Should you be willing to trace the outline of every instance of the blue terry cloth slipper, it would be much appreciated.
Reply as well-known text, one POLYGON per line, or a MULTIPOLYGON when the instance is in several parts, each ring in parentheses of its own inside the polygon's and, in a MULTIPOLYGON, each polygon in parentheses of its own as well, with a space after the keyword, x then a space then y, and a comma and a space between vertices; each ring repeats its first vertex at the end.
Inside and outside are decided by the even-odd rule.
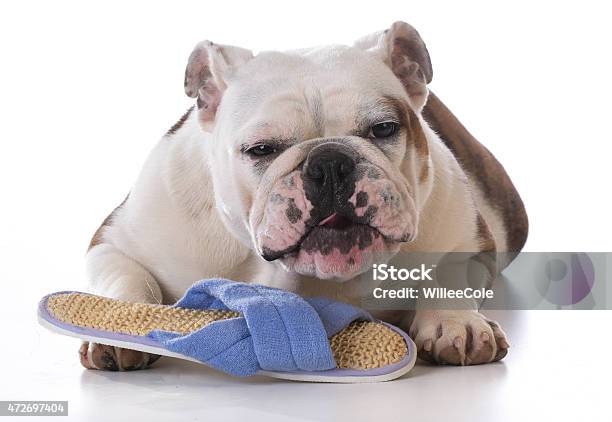
POLYGON ((126 302, 78 292, 59 292, 46 296, 41 300, 38 311, 41 324, 53 331, 88 341, 195 361, 235 376, 265 375, 278 378, 306 381, 333 382, 370 382, 391 380, 405 374, 414 366, 416 355, 414 344, 407 335, 396 327, 373 319, 366 311, 349 305, 323 298, 303 298, 293 293, 265 286, 213 279, 195 283, 176 304, 172 306, 126 302))

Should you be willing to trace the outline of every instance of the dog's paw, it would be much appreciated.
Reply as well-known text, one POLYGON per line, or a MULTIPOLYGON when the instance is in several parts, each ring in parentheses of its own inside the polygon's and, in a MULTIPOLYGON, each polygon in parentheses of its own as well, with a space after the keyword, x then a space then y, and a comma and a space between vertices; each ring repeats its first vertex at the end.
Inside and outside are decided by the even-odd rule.
POLYGON ((440 364, 463 365, 473 365, 487 363, 500 360, 506 356, 509 346, 505 333, 496 322, 488 319, 478 312, 466 310, 441 310, 437 311, 429 310, 421 310, 416 313, 409 331, 410 335, 417 345, 418 357, 427 361, 440 364))
POLYGON ((83 342, 79 350, 79 356, 82 366, 88 369, 93 369, 113 371, 128 371, 146 368, 159 359, 159 355, 111 346, 100 344, 83 342))

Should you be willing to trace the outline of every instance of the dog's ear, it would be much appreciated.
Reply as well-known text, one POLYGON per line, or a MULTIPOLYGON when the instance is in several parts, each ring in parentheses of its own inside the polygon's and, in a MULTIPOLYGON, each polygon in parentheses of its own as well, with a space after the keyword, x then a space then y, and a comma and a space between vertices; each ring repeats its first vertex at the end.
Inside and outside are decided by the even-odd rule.
POLYGON ((184 85, 186 94, 190 97, 197 98, 200 119, 205 126, 214 121, 215 115, 223 94, 227 86, 228 79, 235 70, 253 57, 253 53, 249 50, 237 47, 215 44, 209 41, 202 41, 196 45, 189 58, 185 73, 184 85))
POLYGON ((420 111, 426 102, 428 93, 427 85, 432 79, 433 73, 429 54, 425 45, 418 32, 410 25, 404 22, 395 22, 390 28, 384 31, 369 35, 357 41, 355 47, 372 52, 380 57, 400 80, 404 86, 415 108, 420 111))

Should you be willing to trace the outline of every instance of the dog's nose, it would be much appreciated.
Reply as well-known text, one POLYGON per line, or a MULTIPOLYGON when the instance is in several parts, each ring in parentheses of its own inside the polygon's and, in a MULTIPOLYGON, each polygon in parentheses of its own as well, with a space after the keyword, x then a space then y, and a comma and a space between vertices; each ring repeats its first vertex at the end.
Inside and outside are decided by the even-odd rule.
POLYGON ((305 172, 307 177, 318 186, 323 187, 332 187, 336 188, 349 176, 354 172, 356 163, 353 158, 346 153, 333 147, 322 146, 315 149, 308 158, 307 168, 305 172))

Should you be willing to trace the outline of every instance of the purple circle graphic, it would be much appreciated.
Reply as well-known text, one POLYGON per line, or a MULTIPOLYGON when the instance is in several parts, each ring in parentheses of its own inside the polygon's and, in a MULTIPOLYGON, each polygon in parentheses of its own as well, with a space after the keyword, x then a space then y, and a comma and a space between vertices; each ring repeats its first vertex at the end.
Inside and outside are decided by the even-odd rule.
POLYGON ((579 303, 589 294, 593 287, 594 281, 594 267, 592 261, 586 253, 570 253, 560 258, 557 257, 546 262, 545 273, 548 280, 548 285, 544 294, 547 300, 557 305, 564 306, 573 305, 579 303))

